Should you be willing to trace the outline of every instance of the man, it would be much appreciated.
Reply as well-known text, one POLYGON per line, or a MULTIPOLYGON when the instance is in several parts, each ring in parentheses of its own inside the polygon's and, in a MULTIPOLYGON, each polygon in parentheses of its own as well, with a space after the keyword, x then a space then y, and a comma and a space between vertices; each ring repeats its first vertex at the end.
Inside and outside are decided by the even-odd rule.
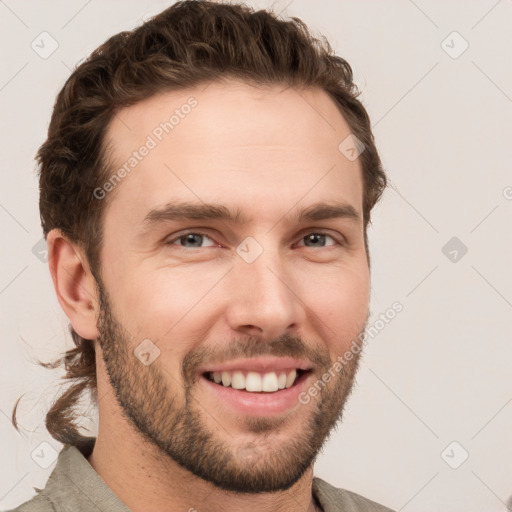
POLYGON ((74 71, 57 98, 46 142, 39 150, 41 219, 49 250, 49 266, 58 299, 69 320, 76 347, 63 358, 72 385, 51 408, 45 421, 50 434, 65 445, 44 490, 15 510, 24 511, 306 511, 381 511, 390 510, 351 492, 335 488, 313 475, 314 460, 341 416, 358 365, 368 314, 369 290, 369 260, 366 230, 372 210, 386 184, 366 112, 357 97, 350 66, 324 43, 314 40, 300 20, 284 22, 265 11, 254 12, 246 6, 187 1, 175 4, 136 29, 113 36, 74 71), (85 437, 80 431, 75 407, 82 393, 89 391, 99 414, 97 438, 85 437))

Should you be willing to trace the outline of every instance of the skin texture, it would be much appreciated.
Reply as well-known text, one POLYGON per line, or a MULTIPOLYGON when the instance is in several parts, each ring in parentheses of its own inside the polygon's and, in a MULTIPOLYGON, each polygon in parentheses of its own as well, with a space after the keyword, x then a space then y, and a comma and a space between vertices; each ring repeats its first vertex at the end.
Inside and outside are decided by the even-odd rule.
POLYGON ((298 403, 282 414, 255 417, 238 414, 211 391, 197 371, 210 363, 257 356, 290 356, 308 360, 313 367, 307 387, 317 382, 363 330, 368 316, 369 272, 364 242, 361 169, 358 160, 349 161, 337 148, 351 131, 329 95, 317 89, 298 90, 282 86, 256 87, 233 80, 195 88, 164 93, 122 110, 109 126, 107 136, 116 170, 122 166, 155 128, 193 95, 198 104, 105 196, 104 243, 101 254, 101 282, 96 284, 81 248, 69 242, 55 229, 49 234, 50 268, 59 300, 77 333, 94 341, 97 357, 99 425, 97 441, 89 462, 126 505, 136 512, 147 510, 250 511, 317 510, 311 492, 314 460, 335 424, 340 420, 360 358, 357 354, 306 404, 298 403), (185 201, 223 205, 252 219, 244 225, 215 219, 166 221, 143 230, 143 219, 150 210, 185 201), (294 221, 295 212, 319 202, 349 204, 359 216, 301 222, 294 221), (247 237, 253 237, 264 251, 250 264, 235 251, 247 237), (158 357, 147 367, 133 353, 145 338, 160 350, 158 357), (316 233, 327 237, 307 237, 316 233))

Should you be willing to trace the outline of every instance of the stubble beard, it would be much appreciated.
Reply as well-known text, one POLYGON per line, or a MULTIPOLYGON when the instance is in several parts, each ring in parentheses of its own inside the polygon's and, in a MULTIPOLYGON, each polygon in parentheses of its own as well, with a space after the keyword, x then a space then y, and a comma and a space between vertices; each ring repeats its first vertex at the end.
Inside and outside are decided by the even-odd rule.
MULTIPOLYGON (((241 417, 244 429, 255 441, 240 441, 224 428, 209 428, 205 420, 205 410, 195 398, 196 367, 218 353, 207 349, 196 349, 183 359, 181 376, 173 376, 162 365, 159 358, 147 367, 134 356, 133 350, 138 344, 114 316, 104 287, 99 285, 101 311, 98 323, 99 339, 106 370, 113 390, 125 417, 145 440, 155 446, 162 455, 169 457, 188 471, 223 490, 239 493, 261 493, 287 490, 295 484, 313 464, 333 429, 342 418, 344 405, 351 392, 361 353, 355 354, 351 361, 347 361, 329 385, 320 385, 318 394, 305 405, 299 403, 289 412, 296 424, 290 429, 288 417, 241 417), (286 442, 272 443, 272 433, 287 428, 291 435, 286 436, 286 442)), ((315 372, 318 379, 333 367, 328 354, 311 349, 299 338, 286 335, 268 343, 253 339, 233 345, 230 355, 234 357, 252 357, 266 355, 307 358, 315 363, 315 372)))

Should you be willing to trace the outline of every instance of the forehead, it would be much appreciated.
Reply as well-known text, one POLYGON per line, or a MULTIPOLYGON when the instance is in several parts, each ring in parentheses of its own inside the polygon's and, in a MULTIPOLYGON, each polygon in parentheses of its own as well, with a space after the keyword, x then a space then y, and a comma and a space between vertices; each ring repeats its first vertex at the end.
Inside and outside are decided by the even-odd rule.
POLYGON ((320 201, 344 201, 359 211, 363 202, 360 160, 350 161, 337 148, 350 133, 349 127, 331 98, 321 89, 298 90, 280 85, 257 87, 241 82, 231 81, 224 83, 213 83, 194 88, 162 93, 120 111, 111 122, 106 135, 113 172, 119 179, 111 180, 107 220, 114 218, 128 229, 140 224, 148 211, 173 201, 223 204, 246 211, 252 218, 274 222, 276 217, 300 202, 304 206, 320 201))

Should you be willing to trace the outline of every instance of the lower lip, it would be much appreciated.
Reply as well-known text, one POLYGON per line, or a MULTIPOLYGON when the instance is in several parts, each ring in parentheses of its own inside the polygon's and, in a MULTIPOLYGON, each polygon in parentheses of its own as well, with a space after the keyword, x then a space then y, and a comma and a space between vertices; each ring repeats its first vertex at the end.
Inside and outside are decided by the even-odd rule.
POLYGON ((284 413, 300 403, 298 397, 305 387, 307 381, 311 375, 311 370, 301 375, 294 384, 289 388, 270 393, 266 392, 249 392, 242 390, 238 390, 215 383, 203 376, 199 380, 206 385, 208 390, 221 400, 221 401, 237 411, 239 413, 252 416, 266 416, 284 413))

